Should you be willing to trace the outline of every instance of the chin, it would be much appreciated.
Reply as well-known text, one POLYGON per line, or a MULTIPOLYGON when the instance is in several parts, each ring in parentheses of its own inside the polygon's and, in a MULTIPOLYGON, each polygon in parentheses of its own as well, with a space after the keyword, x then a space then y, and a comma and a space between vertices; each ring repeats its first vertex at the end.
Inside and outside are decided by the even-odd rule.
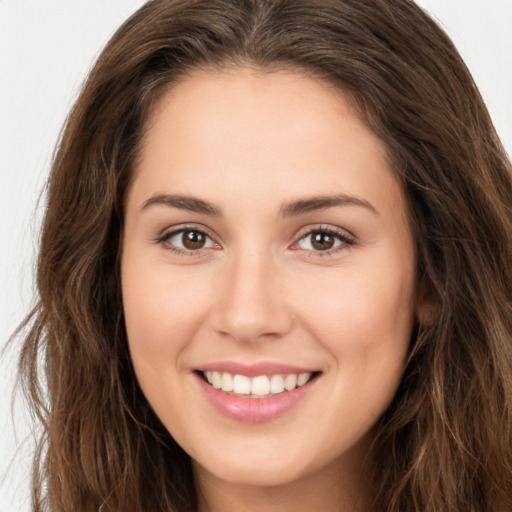
MULTIPOLYGON (((252 487, 277 487, 286 485, 300 479, 302 476, 301 472, 288 467, 284 467, 280 464, 274 464, 271 460, 267 465, 256 467, 245 464, 232 465, 226 461, 222 467, 210 468, 200 468, 209 472, 216 478, 232 485, 252 487)), ((193 461, 194 468, 197 470, 196 465, 197 463, 193 461)))
POLYGON ((215 457, 211 454, 202 459, 191 459, 195 472, 205 471, 218 479, 233 485, 261 487, 271 487, 285 485, 302 478, 312 466, 307 461, 307 457, 301 456, 291 457, 289 453, 285 455, 275 450, 267 450, 245 451, 232 449, 228 455, 224 452, 215 457))

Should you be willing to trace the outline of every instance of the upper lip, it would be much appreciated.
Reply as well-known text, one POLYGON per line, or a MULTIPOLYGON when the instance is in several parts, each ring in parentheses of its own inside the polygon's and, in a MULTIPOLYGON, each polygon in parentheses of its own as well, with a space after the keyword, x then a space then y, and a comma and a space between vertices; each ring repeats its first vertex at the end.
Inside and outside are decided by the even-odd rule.
POLYGON ((207 363, 196 368, 196 370, 204 372, 208 371, 225 372, 235 375, 242 375, 250 377, 254 377, 264 375, 312 373, 319 370, 275 362, 260 362, 252 364, 243 363, 232 361, 218 361, 220 362, 207 363))

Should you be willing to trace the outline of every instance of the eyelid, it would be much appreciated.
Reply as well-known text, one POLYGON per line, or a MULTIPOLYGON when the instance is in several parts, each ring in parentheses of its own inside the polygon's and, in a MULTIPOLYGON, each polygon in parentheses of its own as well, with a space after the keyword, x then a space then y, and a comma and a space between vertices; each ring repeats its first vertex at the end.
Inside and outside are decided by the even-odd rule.
POLYGON ((166 249, 180 254, 193 255, 198 255, 203 253, 203 251, 213 249, 211 248, 203 248, 195 250, 189 250, 174 246, 165 245, 168 240, 178 233, 189 230, 192 231, 198 231, 206 236, 216 245, 220 248, 221 244, 217 241, 218 237, 211 232, 207 227, 201 224, 186 223, 184 224, 178 225, 166 228, 155 238, 154 243, 163 245, 166 249))
POLYGON ((320 224, 318 225, 308 226, 300 230, 296 236, 291 248, 294 250, 303 250, 312 254, 321 256, 333 254, 340 251, 346 250, 354 246, 357 242, 356 236, 344 229, 330 225, 320 224), (294 246, 297 246, 299 242, 309 235, 311 235, 316 232, 322 232, 327 233, 339 238, 342 243, 336 247, 325 251, 301 249, 294 246))
MULTIPOLYGON (((350 248, 356 244, 357 240, 355 236, 346 230, 332 225, 319 224, 317 225, 310 225, 301 229, 294 238, 295 242, 289 247, 293 250, 302 250, 318 256, 327 256, 350 248), (328 233, 338 238, 342 243, 335 247, 326 251, 302 249, 297 246, 299 242, 309 235, 311 235, 316 232, 323 232, 328 233)), ((183 231, 191 230, 200 232, 207 236, 216 245, 215 249, 221 248, 218 238, 210 229, 201 224, 187 223, 166 228, 154 239, 154 243, 163 245, 166 249, 179 254, 190 255, 199 255, 208 250, 213 249, 211 247, 194 250, 189 250, 178 247, 165 244, 171 237, 183 231)))

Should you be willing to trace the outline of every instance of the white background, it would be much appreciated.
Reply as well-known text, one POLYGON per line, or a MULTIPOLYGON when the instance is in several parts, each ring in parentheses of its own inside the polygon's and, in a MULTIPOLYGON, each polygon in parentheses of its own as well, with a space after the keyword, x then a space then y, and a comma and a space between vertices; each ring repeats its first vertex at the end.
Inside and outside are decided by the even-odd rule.
MULTIPOLYGON (((0 348, 27 311, 32 301, 34 256, 43 204, 36 208, 36 202, 49 170, 52 153, 61 126, 93 61, 112 33, 128 15, 143 4, 143 0, 0 0, 0 348)), ((441 22, 461 52, 481 89, 498 131, 508 151, 512 155, 512 0, 420 0, 419 4, 426 8, 441 22)), ((0 512, 29 512, 30 438, 29 423, 20 400, 14 401, 14 414, 11 401, 16 363, 16 343, 0 360, 0 512)))

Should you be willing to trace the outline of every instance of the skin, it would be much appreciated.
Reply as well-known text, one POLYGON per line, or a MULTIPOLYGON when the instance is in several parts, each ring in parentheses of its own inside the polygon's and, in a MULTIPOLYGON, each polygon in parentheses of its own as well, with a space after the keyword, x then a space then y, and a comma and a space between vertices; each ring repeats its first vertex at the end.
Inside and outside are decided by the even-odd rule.
POLYGON ((423 307, 418 297, 415 244, 402 188, 387 160, 384 145, 356 115, 345 95, 317 80, 286 71, 269 73, 239 67, 221 72, 194 72, 165 94, 149 120, 137 168, 127 196, 122 256, 122 286, 129 345, 137 377, 150 404, 174 438, 192 457, 201 511, 369 511, 372 492, 367 480, 372 462, 367 450, 374 436, 373 427, 393 397, 403 371, 413 327, 423 307), (212 407, 199 388, 194 370, 200 365, 223 360, 242 362, 274 361, 322 371, 305 398, 284 415, 269 422, 250 424, 227 418, 212 407), (222 212, 217 216, 161 204, 144 205, 158 194, 177 194, 207 201, 222 212), (343 194, 359 200, 290 215, 283 215, 284 205, 316 196, 324 198, 343 194), (181 233, 163 241, 161 236, 185 226, 208 234, 203 249, 174 251, 182 240, 181 233), (353 241, 349 244, 336 237, 332 251, 314 249, 308 232, 331 229, 353 241))

